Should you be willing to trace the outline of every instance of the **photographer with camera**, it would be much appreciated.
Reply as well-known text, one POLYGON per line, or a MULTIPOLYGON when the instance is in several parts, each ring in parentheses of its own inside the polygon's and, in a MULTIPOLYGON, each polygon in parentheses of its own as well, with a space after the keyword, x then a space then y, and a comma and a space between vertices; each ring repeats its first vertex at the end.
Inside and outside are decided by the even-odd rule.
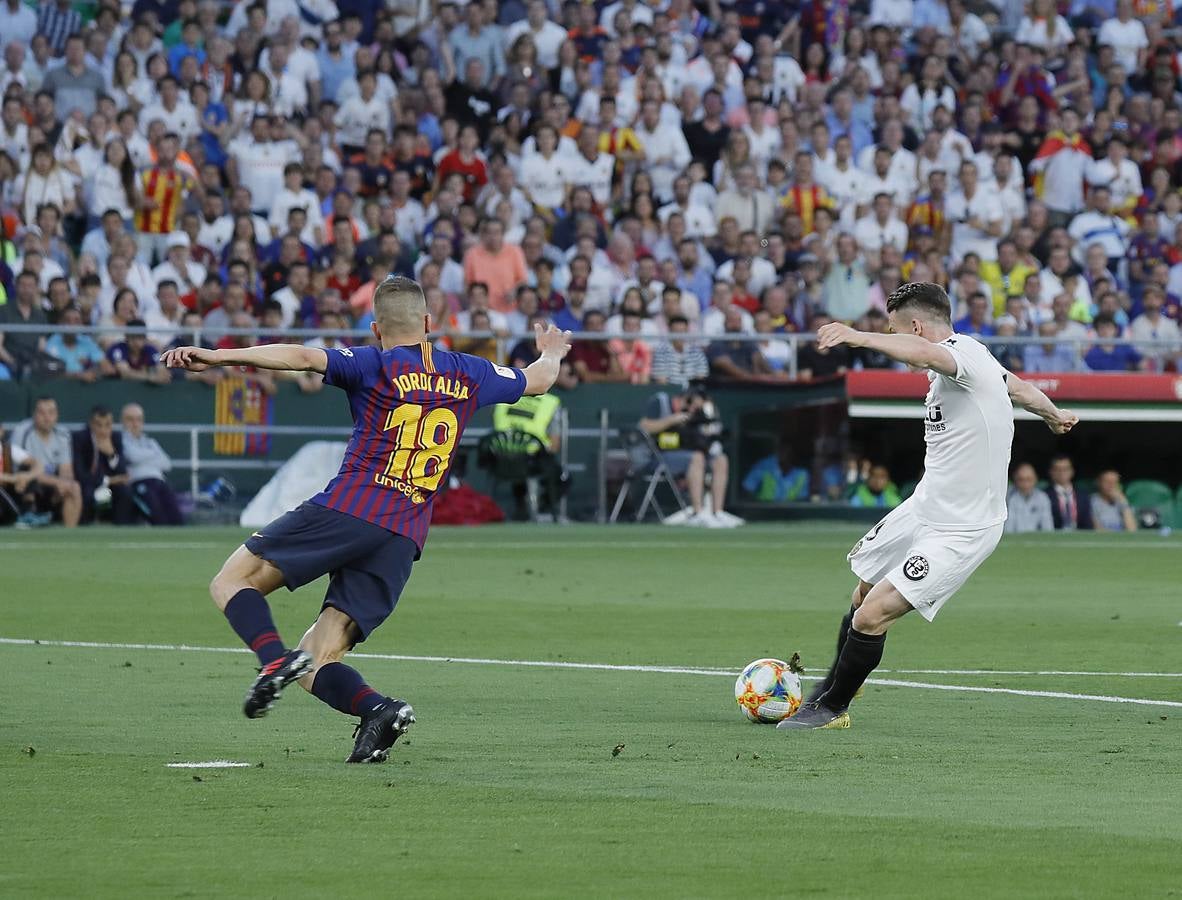
POLYGON ((725 430, 716 406, 703 386, 694 384, 679 396, 663 392, 655 394, 649 399, 644 417, 639 421, 639 428, 651 436, 658 452, 674 478, 684 478, 687 485, 691 504, 688 517, 679 512, 666 519, 666 524, 684 524, 697 527, 732 528, 744 524, 742 519, 724 511, 725 498, 729 469, 729 460, 721 445, 725 430), (711 474, 711 501, 709 510, 704 505, 706 466, 711 474))

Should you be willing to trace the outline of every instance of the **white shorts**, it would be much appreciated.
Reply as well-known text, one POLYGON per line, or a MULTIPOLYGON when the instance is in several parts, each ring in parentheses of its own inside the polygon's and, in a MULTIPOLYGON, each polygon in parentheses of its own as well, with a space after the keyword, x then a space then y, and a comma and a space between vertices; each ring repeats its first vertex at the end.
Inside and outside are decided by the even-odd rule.
POLYGON ((915 517, 910 497, 893 510, 856 543, 847 556, 854 574, 867 583, 874 584, 887 579, 926 620, 931 621, 942 606, 967 580, 977 567, 989 557, 1001 539, 1004 522, 980 530, 963 531, 939 530, 923 524, 915 517))

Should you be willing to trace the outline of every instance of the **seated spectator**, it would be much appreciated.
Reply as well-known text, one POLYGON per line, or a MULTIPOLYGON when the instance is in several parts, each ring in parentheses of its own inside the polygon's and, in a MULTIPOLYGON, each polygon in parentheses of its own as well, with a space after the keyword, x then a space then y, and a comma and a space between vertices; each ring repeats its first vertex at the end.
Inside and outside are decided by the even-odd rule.
MULTIPOLYGON (((496 336, 465 336, 457 335, 452 342, 456 351, 480 357, 494 363, 500 363, 498 344, 496 336)), ((488 311, 484 310, 476 310, 470 313, 469 324, 469 329, 472 333, 489 332, 493 330, 488 311)))
POLYGON ((127 474, 136 505, 152 525, 182 525, 183 521, 175 494, 164 478, 171 469, 172 461, 157 441, 144 433, 144 410, 137 404, 131 403, 124 406, 121 413, 122 445, 126 460, 127 474))
POLYGON ((34 512, 36 480, 41 471, 39 463, 24 449, 9 442, 2 426, 0 426, 0 524, 16 523, 23 526, 49 523, 49 515, 39 516, 34 512))
MULTIPOLYGON (((92 383, 100 378, 114 374, 115 370, 108 361, 102 350, 90 335, 82 333, 67 333, 57 332, 50 336, 46 344, 45 351, 64 365, 63 375, 67 378, 88 383, 92 383)), ((76 307, 71 305, 63 312, 59 325, 79 327, 83 324, 81 313, 76 307)))
MULTIPOLYGON (((854 367, 863 369, 892 369, 898 367, 894 360, 879 351, 866 347, 854 348, 851 356, 854 367)), ((867 313, 862 322, 861 330, 873 333, 886 334, 889 329, 887 314, 878 308, 872 308, 867 313)))
POLYGON ((1150 286, 1145 291, 1142 301, 1143 312, 1133 320, 1128 331, 1130 337, 1145 344, 1137 346, 1137 350, 1152 371, 1162 371, 1168 366, 1175 364, 1180 344, 1180 332, 1178 323, 1162 314, 1166 299, 1163 291, 1155 286, 1150 286))
POLYGON ((1135 348, 1127 344, 1117 344, 1112 340, 1120 336, 1120 330, 1112 316, 1101 313, 1092 323, 1099 340, 1089 349, 1084 358, 1087 368, 1093 371, 1125 372, 1135 370, 1139 367, 1141 359, 1135 348))
POLYGON ((793 465, 792 448, 786 443, 782 443, 776 452, 756 462, 744 477, 741 485, 744 492, 763 502, 807 501, 810 496, 810 474, 808 469, 793 465))
MULTIPOLYGON (((798 378, 804 380, 842 375, 850 368, 852 357, 849 347, 843 346, 823 350, 818 348, 815 339, 800 348, 798 356, 798 378)), ((815 333, 823 326, 834 320, 825 314, 814 315, 810 322, 810 331, 815 333)))
POLYGON ((40 289, 37 276, 29 271, 23 271, 16 278, 14 296, 0 306, 0 363, 6 366, 15 378, 20 378, 26 369, 33 366, 45 346, 45 336, 34 332, 4 332, 4 324, 47 324, 47 318, 40 304, 40 289))
MULTIPOLYGON (((170 374, 159 362, 159 352, 156 347, 148 343, 146 335, 142 333, 129 332, 122 341, 111 346, 107 352, 107 360, 119 378, 126 380, 144 381, 156 384, 165 384, 172 380, 170 374)), ((144 320, 134 319, 128 322, 129 329, 145 329, 144 320)))
POLYGON ((719 515, 724 509, 730 461, 721 445, 722 425, 715 405, 702 388, 691 388, 683 394, 673 395, 663 392, 652 395, 647 404, 645 414, 638 427, 653 437, 663 461, 674 478, 685 477, 690 497, 691 515, 685 524, 701 527, 725 528, 742 522, 731 515, 719 515), (704 508, 705 480, 707 465, 711 474, 711 507, 709 511, 704 508))
MULTIPOLYGON (((770 337, 757 343, 758 351, 771 372, 775 374, 782 374, 786 372, 790 365, 792 357, 792 346, 785 340, 774 337, 770 337)), ((769 335, 775 335, 777 331, 771 313, 765 309, 760 309, 754 315, 754 326, 756 334, 769 335)))
POLYGON ((79 524, 82 508, 81 489, 74 472, 70 433, 58 425, 59 415, 57 403, 52 397, 42 396, 35 400, 32 418, 17 425, 12 434, 11 446, 26 451, 39 467, 36 489, 36 506, 39 511, 51 511, 68 529, 79 524))
POLYGON ((103 406, 95 406, 90 412, 86 426, 72 435, 72 450, 74 474, 80 485, 82 501, 82 522, 93 522, 98 512, 109 505, 111 519, 115 525, 133 524, 136 518, 136 511, 127 473, 127 459, 124 453, 121 435, 114 432, 112 412, 103 406))
POLYGON ((892 509, 902 502, 898 488, 890 479, 889 471, 885 465, 877 464, 871 466, 866 478, 858 483, 849 497, 850 506, 862 508, 873 508, 892 509))
MULTIPOLYGON (((624 382, 629 380, 629 375, 623 369, 619 361, 607 342, 602 340, 575 340, 569 356, 573 370, 581 382, 587 383, 624 382)), ((589 333, 602 333, 605 329, 606 318, 600 310, 589 310, 583 318, 583 331, 589 333)))
POLYGON ((1134 513, 1122 489, 1119 474, 1114 470, 1105 470, 1096 477, 1096 492, 1091 498, 1091 511, 1094 530, 1099 531, 1135 531, 1137 527, 1134 513))
POLYGON ((727 312, 725 320, 725 332, 721 338, 710 343, 706 351, 713 376, 731 381, 758 382, 772 380, 783 380, 786 376, 781 372, 776 372, 765 359, 760 351, 758 342, 738 339, 734 336, 744 335, 743 310, 733 306, 727 312))
POLYGON ((991 304, 983 293, 975 292, 968 299, 968 311, 966 315, 954 322, 953 327, 955 332, 972 336, 990 337, 995 333, 991 321, 991 304))
POLYGON ((515 290, 528 279, 524 259, 520 246, 505 243, 504 224, 498 219, 489 216, 480 225, 480 242, 468 249, 464 256, 464 269, 465 281, 470 285, 474 282, 483 282, 488 288, 490 309, 506 314, 514 309, 515 302, 515 290))
POLYGON ((1093 526, 1091 507, 1091 498, 1087 492, 1075 486, 1073 482, 1075 471, 1069 456, 1060 454, 1052 458, 1049 469, 1049 475, 1051 483, 1046 492, 1051 502, 1052 518, 1055 530, 1090 530, 1093 526))
POLYGON ((705 379, 709 373, 709 361, 700 346, 683 338, 689 330, 689 322, 684 316, 674 316, 668 319, 668 332, 667 339, 655 348, 652 365, 652 378, 654 382, 687 388, 691 381, 705 379))
MULTIPOLYGON (((1024 346, 1018 343, 1011 343, 997 342, 989 345, 989 349, 994 357, 1003 367, 1012 372, 1020 372, 1024 370, 1023 361, 1024 346)), ((1011 315, 1005 315, 995 321, 995 335, 1000 338, 1019 336, 1019 327, 1017 322, 1011 315)))
POLYGON ((621 329, 624 333, 636 336, 627 338, 614 338, 608 342, 610 351, 616 358, 628 381, 633 384, 647 384, 650 380, 653 361, 653 349, 641 336, 643 317, 634 310, 624 310, 621 319, 621 329))
MULTIPOLYGON (((1075 353, 1070 345, 1051 340, 1045 343, 1026 345, 1023 354, 1023 371, 1030 373, 1061 373, 1077 371, 1078 361, 1075 353)), ((1038 332, 1041 337, 1053 339, 1060 332, 1054 322, 1048 321, 1039 325, 1038 332)))
POLYGON ((1012 469, 1012 486, 1007 496, 1008 515, 1004 528, 1005 533, 1022 533, 1038 531, 1050 531, 1054 529, 1051 503, 1048 495, 1037 488, 1037 477, 1033 466, 1028 463, 1020 463, 1012 469))

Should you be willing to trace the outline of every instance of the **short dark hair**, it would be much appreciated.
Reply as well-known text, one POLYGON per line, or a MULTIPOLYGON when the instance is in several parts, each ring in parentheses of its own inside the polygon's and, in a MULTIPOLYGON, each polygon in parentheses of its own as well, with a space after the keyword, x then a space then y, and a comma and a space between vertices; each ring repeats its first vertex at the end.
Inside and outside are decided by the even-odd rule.
POLYGON ((940 285, 928 282, 904 283, 890 293, 887 299, 887 312, 895 312, 909 306, 914 306, 930 316, 942 322, 951 323, 951 304, 947 294, 940 285))
POLYGON ((88 421, 94 421, 98 419, 110 417, 112 416, 111 410, 105 406, 100 404, 92 407, 88 416, 88 421))

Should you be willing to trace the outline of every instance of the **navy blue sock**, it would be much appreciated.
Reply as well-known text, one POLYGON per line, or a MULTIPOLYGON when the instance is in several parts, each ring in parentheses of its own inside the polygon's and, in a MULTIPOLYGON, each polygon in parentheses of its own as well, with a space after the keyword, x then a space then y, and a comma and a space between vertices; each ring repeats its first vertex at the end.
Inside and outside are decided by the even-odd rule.
POLYGON ((252 588, 245 588, 236 593, 226 606, 224 613, 231 626, 244 643, 257 655, 260 665, 265 666, 286 654, 286 649, 275 627, 269 607, 262 593, 252 588))
POLYGON ((367 684, 356 670, 342 663, 333 662, 320 667, 314 678, 311 693, 323 702, 346 715, 363 715, 385 702, 386 698, 367 684))

